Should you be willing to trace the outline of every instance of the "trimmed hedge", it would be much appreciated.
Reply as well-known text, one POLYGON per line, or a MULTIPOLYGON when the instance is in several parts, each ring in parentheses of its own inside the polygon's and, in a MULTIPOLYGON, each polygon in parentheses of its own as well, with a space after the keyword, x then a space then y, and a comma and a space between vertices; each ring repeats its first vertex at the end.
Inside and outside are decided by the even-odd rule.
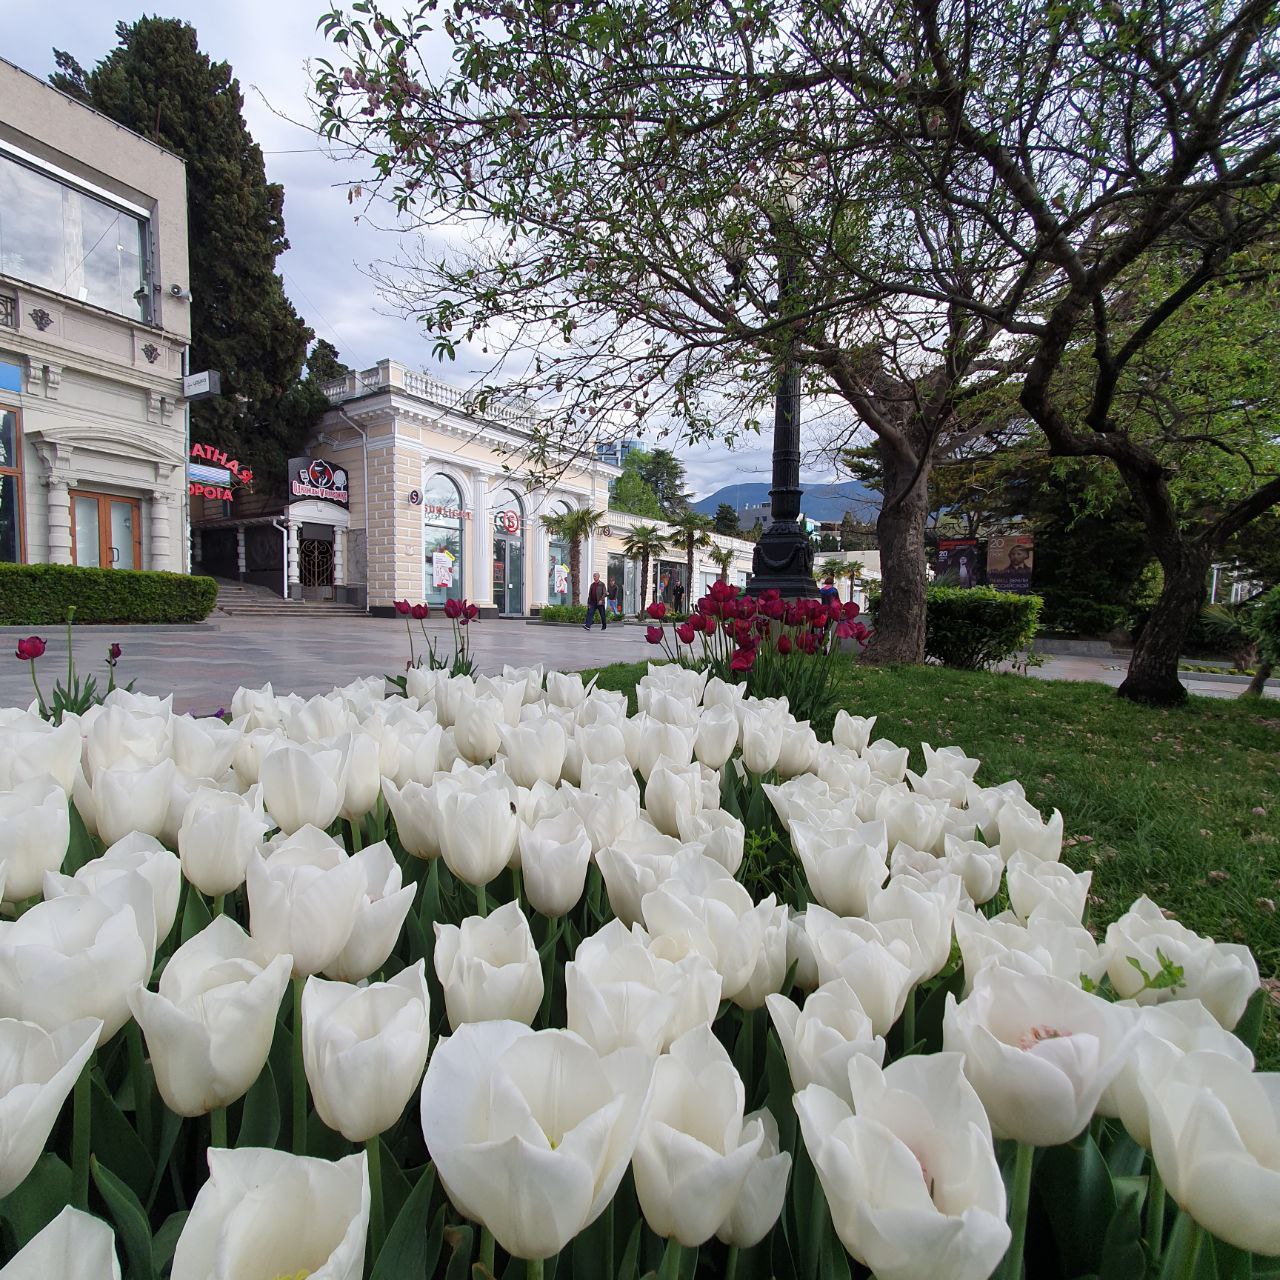
POLYGON ((539 620, 547 622, 576 622, 580 624, 585 624, 587 614, 586 605, 553 605, 549 604, 541 607, 539 614, 539 620))
MULTIPOLYGON (((962 588, 943 585, 930 585, 927 589, 926 656, 954 669, 977 670, 988 668, 1008 659, 1030 645, 1036 633, 1042 601, 1039 596, 1001 592, 991 587, 962 588)), ((869 598, 869 608, 873 613, 878 603, 878 592, 869 598)))
POLYGON ((180 623, 197 622, 206 618, 216 604, 217 586, 212 578, 165 572, 106 569, 50 564, 23 565, 0 563, 0 625, 54 625, 66 622, 68 607, 74 607, 76 624, 180 623))

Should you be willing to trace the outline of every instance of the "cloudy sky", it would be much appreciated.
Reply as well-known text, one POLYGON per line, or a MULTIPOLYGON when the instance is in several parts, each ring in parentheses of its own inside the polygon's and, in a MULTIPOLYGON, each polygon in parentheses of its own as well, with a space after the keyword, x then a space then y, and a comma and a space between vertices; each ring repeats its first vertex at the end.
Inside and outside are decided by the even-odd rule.
MULTIPOLYGON (((5 0, 5 57, 42 78, 54 70, 52 48, 66 49, 88 68, 113 47, 116 20, 133 21, 145 11, 183 18, 197 27, 201 48, 213 58, 229 61, 241 83, 249 129, 264 151, 269 178, 284 185, 286 226, 291 248, 278 262, 290 299, 318 335, 333 341, 349 364, 363 369, 388 356, 465 386, 466 374, 455 366, 434 364, 429 346, 413 324, 397 317, 364 273, 372 262, 396 257, 396 233, 359 218, 347 201, 345 182, 363 176, 333 161, 309 127, 307 61, 330 55, 330 48, 314 28, 317 17, 328 7, 326 0, 180 0, 135 10, 117 0, 5 0)), ((768 439, 759 447, 729 451, 717 446, 679 448, 694 493, 700 497, 722 485, 769 480, 768 439)), ((830 469, 820 465, 803 476, 814 482, 831 478, 830 469)))

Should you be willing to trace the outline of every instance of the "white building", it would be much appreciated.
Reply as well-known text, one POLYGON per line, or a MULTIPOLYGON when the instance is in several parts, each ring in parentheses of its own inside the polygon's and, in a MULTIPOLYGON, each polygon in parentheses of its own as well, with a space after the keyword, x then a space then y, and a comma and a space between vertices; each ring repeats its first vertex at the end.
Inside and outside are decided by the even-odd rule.
POLYGON ((185 164, 176 157, 0 58, 0 560, 173 570, 184 568, 186 475, 185 410, 181 392, 184 357, 190 338, 185 164))

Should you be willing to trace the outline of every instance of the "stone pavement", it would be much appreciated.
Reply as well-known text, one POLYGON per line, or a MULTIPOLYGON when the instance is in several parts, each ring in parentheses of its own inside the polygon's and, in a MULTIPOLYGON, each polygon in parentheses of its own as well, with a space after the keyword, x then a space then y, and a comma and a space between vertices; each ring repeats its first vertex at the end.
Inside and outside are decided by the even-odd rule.
MULTIPOLYGON (((136 680, 139 691, 161 694, 173 691, 175 710, 210 713, 227 704, 238 685, 259 686, 270 681, 276 689, 311 696, 366 674, 403 672, 409 650, 403 621, 353 616, 318 618, 246 618, 215 614, 211 620, 192 626, 82 626, 74 629, 74 650, 79 671, 106 680, 105 653, 112 640, 121 643, 120 680, 136 680)), ((486 620, 471 625, 471 644, 481 670, 498 673, 504 663, 572 670, 618 662, 641 662, 658 652, 645 642, 643 624, 613 625, 603 635, 598 628, 588 634, 579 627, 531 624, 518 620, 486 620)), ((37 665, 46 697, 66 667, 65 627, 19 628, 0 628, 0 706, 28 705, 33 696, 28 664, 13 657, 17 639, 34 631, 47 639, 48 649, 37 665)), ((1042 679, 1094 680, 1118 686, 1124 674, 1123 658, 1053 657, 1031 674, 1042 679)), ((1184 679, 1193 694, 1238 697, 1241 685, 1190 675, 1184 679)), ((440 653, 451 652, 451 631, 445 622, 427 624, 440 653)))

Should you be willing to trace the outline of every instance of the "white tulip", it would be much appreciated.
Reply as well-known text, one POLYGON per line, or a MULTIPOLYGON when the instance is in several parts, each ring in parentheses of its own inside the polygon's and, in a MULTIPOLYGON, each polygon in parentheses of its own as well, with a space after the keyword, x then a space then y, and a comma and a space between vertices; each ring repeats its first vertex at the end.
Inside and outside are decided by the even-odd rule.
POLYGON ((947 807, 946 803, 912 795, 904 790, 887 788, 879 794, 876 804, 876 817, 885 822, 889 848, 901 842, 923 851, 931 851, 942 841, 944 816, 947 807))
POLYGON ((81 1019, 50 1032, 35 1023, 0 1017, 0 1197, 7 1196, 24 1181, 40 1157, 62 1107, 97 1044, 102 1025, 97 1019, 81 1019))
POLYGON ((249 787, 259 782, 262 761, 270 751, 285 743, 286 739, 277 729, 252 729, 245 732, 233 756, 232 765, 233 772, 244 786, 249 787))
POLYGON ((0 1016, 28 1020, 53 1031, 81 1018, 94 1018, 103 1022, 99 1043, 107 1042, 129 1019, 128 992, 149 978, 154 924, 149 916, 150 906, 139 878, 138 909, 145 916, 141 923, 131 905, 112 906, 93 896, 72 895, 37 904, 12 923, 0 923, 0 1016))
POLYGON ((793 985, 806 992, 811 992, 817 989, 820 983, 816 956, 812 942, 806 928, 806 912, 790 914, 788 919, 787 966, 793 973, 793 985))
POLYGON ((140 986, 129 992, 129 1006, 145 1036, 157 1085, 167 1107, 180 1116, 198 1116, 227 1105, 244 1095, 261 1073, 272 1044, 280 1002, 289 981, 292 957, 272 954, 228 917, 222 915, 176 950, 160 977, 158 995, 140 986))
POLYGON ((155 837, 163 833, 168 817, 175 767, 171 759, 165 759, 153 766, 133 769, 106 767, 95 769, 91 787, 98 833, 105 844, 112 844, 136 830, 155 837))
POLYGON ((744 1116, 743 1132, 752 1131, 758 1124, 763 1132, 763 1139, 740 1190, 731 1213, 716 1231, 717 1237, 726 1244, 740 1248, 753 1248, 771 1231, 780 1216, 785 1200, 792 1161, 790 1152, 780 1152, 777 1123, 770 1111, 762 1109, 744 1116))
POLYGON ((504 664, 502 674, 504 679, 514 682, 524 682, 523 701, 526 703, 535 703, 541 699, 544 674, 544 668, 541 664, 533 667, 514 667, 504 664))
POLYGON ((710 677, 704 683, 702 695, 702 705, 706 708, 726 705, 732 709, 742 702, 746 694, 746 685, 726 682, 718 677, 710 677))
POLYGON ((945 746, 935 749, 927 743, 922 743, 922 749, 927 771, 932 771, 936 768, 941 770, 958 772, 968 779, 973 779, 981 763, 978 758, 968 756, 960 746, 945 746))
POLYGON ((799 1093, 810 1084, 821 1085, 851 1103, 848 1083, 848 1063, 855 1054, 869 1057, 878 1065, 883 1063, 885 1048, 884 1038, 874 1034, 871 1021, 851 987, 840 978, 822 985, 806 998, 803 1010, 782 994, 771 994, 766 1001, 767 1008, 784 1050, 794 1090, 799 1093))
POLYGON ((965 1054, 965 1073, 983 1101, 996 1135, 1044 1147, 1071 1141, 1089 1124, 1102 1093, 1118 1072, 1137 1032, 1132 1012, 1048 975, 1020 973, 997 964, 983 969, 974 978, 972 993, 959 1003, 948 993, 943 1020, 944 1049, 965 1054))
POLYGON ((764 1142, 764 1128, 758 1119, 747 1123, 744 1116, 745 1090, 740 1076, 709 1026, 698 1026, 676 1040, 654 1069, 653 1094, 636 1146, 633 1168, 639 1204, 650 1228, 660 1236, 673 1237, 686 1247, 699 1247, 728 1220, 764 1142))
POLYGON ((973 903, 980 905, 992 899, 999 890, 1004 869, 1004 864, 998 849, 993 849, 980 841, 963 839, 951 834, 945 834, 943 840, 944 855, 943 864, 947 870, 960 876, 966 892, 973 903))
POLYGON ((1280 1153, 1280 1073, 1255 1073, 1231 1058, 1216 1052, 1189 1052, 1152 1081, 1148 1100, 1153 1154, 1156 1165, 1173 1199, 1198 1223, 1215 1236, 1242 1251, 1280 1257, 1280 1153))
POLYGON ((352 856, 352 860, 360 869, 364 878, 363 890, 356 909, 355 919, 348 941, 335 959, 323 968, 327 976, 347 982, 356 982, 368 977, 384 965, 394 948, 415 896, 416 885, 402 886, 402 872, 386 842, 382 841, 365 847, 352 856))
POLYGON ((355 723, 353 715, 340 699, 331 692, 314 696, 302 702, 292 705, 286 712, 284 724, 289 737, 300 743, 315 743, 322 740, 339 738, 351 731, 355 723))
POLYGON ((209 1179, 200 1189, 178 1239, 171 1272, 172 1280, 241 1280, 304 1276, 319 1280, 361 1280, 370 1212, 370 1196, 366 1153, 362 1152, 337 1161, 296 1156, 270 1149, 249 1147, 236 1149, 208 1148, 209 1179))
POLYGON ((887 938, 872 922, 854 918, 838 917, 814 903, 805 912, 805 924, 816 960, 819 981, 824 984, 842 978, 851 988, 870 1018, 875 1035, 885 1035, 901 1015, 914 982, 911 949, 902 938, 887 938))
POLYGON ((8 726, 0 737, 0 791, 12 791, 21 783, 50 774, 69 796, 81 772, 81 762, 83 746, 79 725, 75 716, 65 716, 61 725, 53 726, 44 722, 20 728, 8 726))
POLYGON ((598 722, 579 726, 575 729, 574 738, 583 759, 596 763, 607 763, 626 758, 626 738, 618 725, 608 722, 598 722))
POLYGON ((789 912, 787 906, 773 906, 769 913, 763 916, 761 942, 755 964, 747 980, 733 995, 734 1002, 741 1008, 749 1010, 762 1007, 768 996, 780 990, 786 974, 789 931, 789 912))
POLYGON ((1253 1055, 1240 1039, 1222 1027, 1200 1001, 1192 999, 1139 1008, 1136 1014, 1137 1033, 1133 1049, 1098 1104, 1099 1114, 1119 1117, 1133 1140, 1146 1149, 1151 1150, 1150 1099, 1159 1083, 1185 1054, 1200 1051, 1220 1053, 1236 1061, 1248 1072, 1254 1069, 1253 1055))
POLYGON ((424 859, 436 858, 440 855, 439 797, 432 786, 410 781, 401 787, 387 777, 382 785, 400 842, 410 855, 424 859))
POLYGON ((181 894, 181 865, 179 859, 151 836, 135 832, 117 841, 99 857, 85 863, 72 878, 48 872, 45 879, 45 898, 52 898, 72 894, 95 896, 111 905, 134 904, 132 880, 139 876, 149 892, 155 931, 153 950, 167 938, 174 925, 181 894))
POLYGON ((818 750, 818 740, 808 721, 798 722, 791 721, 784 726, 781 748, 776 766, 777 772, 783 777, 792 777, 807 774, 816 762, 818 750))
POLYGON ((975 974, 988 964, 999 963, 1029 971, 1028 966, 1079 986, 1083 975, 1096 984, 1105 972, 1105 961, 1095 940, 1083 926, 1065 921, 1057 916, 1034 913, 1024 924, 1008 913, 988 919, 977 913, 959 912, 956 917, 955 928, 966 979, 966 992, 971 988, 975 974))
POLYGON ((999 809, 998 824, 1001 852, 1006 861, 1016 852, 1021 851, 1043 861, 1057 861, 1061 855, 1063 832, 1062 814, 1056 809, 1046 823, 1037 809, 1023 801, 1011 799, 999 809))
POLYGON ((429 1064, 421 1093, 421 1122, 427 1148, 449 1197, 460 1212, 486 1226, 505 1250, 519 1258, 551 1257, 600 1216, 613 1197, 631 1159, 650 1084, 653 1061, 639 1051, 624 1049, 603 1058, 573 1033, 556 1030, 534 1032, 515 1022, 488 1022, 465 1026, 437 1045, 429 1064))
POLYGON ((739 724, 736 712, 729 705, 717 705, 704 708, 698 720, 694 745, 695 755, 699 762, 714 769, 721 769, 737 747, 739 736, 739 724))
POLYGON ((749 710, 743 714, 741 730, 742 763, 748 772, 759 775, 772 771, 777 765, 782 750, 784 725, 782 718, 768 712, 749 710))
POLYGON ((1258 966, 1248 946, 1215 942, 1164 916, 1157 905, 1143 895, 1120 919, 1108 926, 1105 937, 1108 975, 1117 994, 1141 1004, 1197 997, 1228 1030, 1234 1028, 1260 983, 1258 966), (1162 969, 1161 955, 1183 972, 1177 984, 1154 989, 1148 986, 1142 972, 1154 979, 1162 969))
POLYGON ((246 878, 251 933, 273 954, 292 954, 294 976, 305 976, 325 970, 336 961, 350 939, 367 888, 364 868, 339 844, 314 827, 304 826, 292 835, 274 837, 266 847, 266 857, 255 851, 250 857, 246 878))
POLYGON ((63 1280, 120 1280, 121 1273, 112 1230, 103 1220, 68 1205, 0 1269, 0 1280, 49 1280, 53 1277, 63 1280))
POLYGON ((445 995, 446 1010, 451 1027, 456 1030, 461 1024, 503 1019, 529 1024, 537 1013, 544 994, 542 969, 527 919, 515 902, 508 902, 487 917, 473 916, 464 919, 460 926, 435 924, 434 966, 445 995))
POLYGON ((910 877, 899 877, 874 896, 868 906, 867 917, 874 924, 879 925, 882 936, 903 939, 909 948, 914 981, 923 981, 938 974, 946 965, 951 953, 953 930, 961 893, 961 882, 952 874, 930 885, 910 877))
POLYGON ((909 748, 899 746, 887 739, 880 739, 867 744, 862 753, 862 757, 871 769, 873 776, 891 784, 899 784, 904 780, 909 758, 909 748))
POLYGON ((202 893, 213 896, 230 894, 243 883, 250 854, 259 847, 271 825, 263 813, 259 791, 255 788, 245 795, 201 787, 188 806, 178 833, 178 847, 183 873, 202 893))
POLYGON ((41 893, 44 872, 58 870, 64 860, 70 840, 70 824, 67 793, 52 776, 47 774, 17 784, 12 790, 0 792, 0 828, 5 833, 0 848, 0 869, 3 873, 5 900, 16 903, 41 893))
POLYGON ((110 706, 104 704, 84 715, 81 725, 84 737, 84 761, 92 779, 103 769, 142 770, 173 757, 171 716, 167 714, 139 714, 118 705, 110 706))
POLYGON ((715 859, 732 875, 736 874, 742 863, 745 851, 745 827, 742 820, 721 809, 703 808, 693 815, 677 814, 678 836, 684 843, 699 843, 704 854, 715 859))
POLYGON ((368 733, 353 731, 325 743, 339 749, 343 756, 342 775, 345 782, 339 816, 350 821, 358 820, 373 809, 380 793, 382 779, 381 760, 381 746, 377 738, 368 733))
POLYGON ((306 743, 279 744, 262 758, 259 777, 265 808, 283 833, 292 834, 307 825, 324 830, 338 817, 345 797, 345 761, 341 751, 306 743))
POLYGON ((193 777, 219 777, 230 768, 244 733, 240 727, 226 724, 216 717, 175 716, 171 721, 172 756, 178 768, 193 777))
POLYGON ((413 667, 406 672, 406 696, 425 705, 434 705, 438 700, 440 688, 449 678, 447 671, 425 667, 413 667))
POLYGON ((794 1098, 803 1137, 827 1197, 834 1227, 846 1249, 881 1280, 924 1280, 941 1275, 950 1280, 987 1280, 1010 1245, 1011 1232, 1005 1221, 1006 1197, 983 1105, 963 1077, 959 1055, 937 1054, 904 1057, 883 1071, 866 1056, 851 1059, 849 1074, 854 1107, 820 1085, 811 1085, 794 1098))
POLYGON ((689 954, 673 960, 662 957, 639 924, 629 929, 616 918, 580 943, 573 959, 565 967, 568 1027, 603 1055, 625 1046, 639 1047, 654 1056, 666 1051, 674 1039, 701 1023, 711 1024, 718 1010, 723 981, 704 955, 689 954))
POLYGON ((696 728, 665 724, 643 713, 624 722, 622 729, 627 746, 627 758, 632 767, 647 780, 660 758, 666 757, 668 763, 687 765, 692 762, 696 728))
MULTIPOLYGON (((641 814, 638 788, 631 777, 632 786, 627 790, 601 787, 599 791, 565 785, 560 788, 568 806, 574 811, 590 838, 593 852, 598 854, 638 823, 641 814)), ((597 779, 596 766, 591 766, 589 772, 594 784, 597 779)), ((628 766, 622 765, 630 775, 628 766)), ((589 767, 584 762, 584 772, 589 767)))
POLYGON ((654 825, 667 836, 679 836, 679 818, 692 818, 703 806, 701 767, 695 764, 682 766, 660 756, 649 775, 645 790, 644 808, 654 825))
POLYGON ((283 712, 279 700, 274 693, 272 685, 268 683, 258 689, 238 688, 233 695, 230 708, 234 720, 243 720, 246 730, 277 730, 283 722, 283 712))
POLYGON ((545 916, 554 917, 570 911, 582 896, 592 851, 590 838, 577 815, 568 810, 542 820, 530 827, 522 826, 519 833, 519 846, 525 893, 531 906, 545 916))
POLYGON ((559 781, 566 753, 568 740, 564 729, 552 718, 544 716, 535 721, 529 721, 512 728, 500 726, 499 733, 509 775, 521 787, 531 787, 539 780, 554 785, 559 781))
MULTIPOLYGON (((724 979, 724 996, 733 999, 749 984, 764 947, 766 926, 775 923, 775 898, 771 895, 756 905, 745 887, 731 877, 719 863, 692 849, 676 856, 667 879, 641 900, 645 925, 652 935, 670 937, 686 950, 705 955, 724 979)), ((785 966, 785 931, 780 944, 785 966)))
POLYGON ((593 689, 596 682, 595 678, 585 685, 580 673, 548 671, 545 678, 547 700, 551 705, 568 708, 578 707, 593 689))
POLYGON ((318 1113, 325 1124, 352 1142, 361 1144, 395 1125, 421 1082, 427 1059, 430 1038, 429 997, 423 960, 387 981, 360 987, 309 977, 302 998, 303 1047, 306 1076, 318 1113))
POLYGON ((1011 907, 1019 917, 1026 919, 1038 908, 1060 914, 1064 920, 1079 923, 1083 916, 1092 876, 1091 870, 1078 873, 1061 862, 1041 860, 1030 854, 1018 850, 1009 857, 1007 867, 1007 884, 1011 907))
POLYGON ((870 766, 858 753, 845 746, 820 742, 815 765, 815 777, 826 785, 833 794, 848 797, 873 787, 873 778, 870 766))
POLYGON ((442 853, 449 870, 460 879, 472 885, 484 886, 506 867, 516 849, 520 825, 507 791, 496 789, 474 794, 458 791, 441 800, 439 835, 442 853))
POLYGON ((518 788, 515 802, 517 816, 523 827, 532 827, 544 820, 568 814, 576 820, 578 827, 585 831, 585 826, 569 806, 567 792, 538 779, 531 788, 518 788))
POLYGON ((861 755, 866 750, 877 716, 868 717, 854 716, 842 709, 837 711, 832 732, 832 742, 861 755))
POLYGON ((865 915, 870 899, 878 892, 888 876, 886 826, 881 821, 840 826, 825 823, 820 825, 801 819, 792 821, 790 834, 793 847, 801 862, 813 897, 818 903, 839 915, 865 915))
POLYGON ((763 790, 784 828, 789 834, 793 823, 803 820, 818 827, 829 821, 836 810, 837 802, 827 783, 811 774, 801 778, 790 779, 780 784, 763 784, 763 790))
POLYGON ((500 701, 490 698, 474 698, 461 703, 458 708, 454 725, 454 736, 459 754, 473 763, 487 762, 494 758, 502 744, 499 730, 503 723, 503 707, 500 701))
POLYGON ((654 689, 650 693, 643 711, 654 719, 664 724, 675 725, 686 728, 696 727, 699 720, 700 710, 696 702, 680 695, 661 690, 654 689))
POLYGON ((942 768, 929 768, 924 775, 919 775, 908 768, 906 778, 913 792, 923 797, 944 802, 949 806, 956 807, 963 805, 970 780, 962 773, 957 770, 942 768))

